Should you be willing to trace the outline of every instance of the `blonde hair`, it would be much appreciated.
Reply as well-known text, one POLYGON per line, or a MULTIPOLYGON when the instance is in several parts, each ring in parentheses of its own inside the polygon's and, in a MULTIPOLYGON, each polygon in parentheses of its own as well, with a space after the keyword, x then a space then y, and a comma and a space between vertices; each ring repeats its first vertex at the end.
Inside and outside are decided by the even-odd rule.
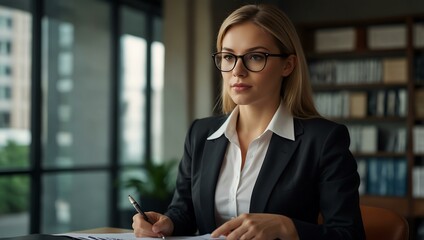
MULTIPOLYGON (((262 4, 258 5, 246 5, 241 7, 233 12, 225 19, 220 28, 217 38, 217 52, 221 51, 223 39, 226 33, 232 26, 249 21, 254 23, 273 35, 282 54, 283 53, 293 54, 297 56, 297 60, 296 65, 292 73, 288 77, 284 78, 280 94, 284 104, 294 117, 301 118, 311 118, 320 116, 314 105, 306 60, 300 41, 294 26, 288 17, 280 10, 276 7, 271 5, 262 4)), ((237 106, 226 92, 223 83, 221 91, 221 109, 223 113, 229 113, 237 106)))

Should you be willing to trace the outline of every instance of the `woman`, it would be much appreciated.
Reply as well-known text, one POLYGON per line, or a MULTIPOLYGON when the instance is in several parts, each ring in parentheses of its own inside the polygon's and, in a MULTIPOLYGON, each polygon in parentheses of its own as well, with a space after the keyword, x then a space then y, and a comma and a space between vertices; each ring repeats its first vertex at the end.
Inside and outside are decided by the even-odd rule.
POLYGON ((133 217, 133 226, 136 236, 185 235, 212 233, 212 237, 225 236, 229 239, 364 239, 364 231, 360 213, 358 192, 359 178, 356 168, 356 162, 349 150, 349 136, 346 127, 321 118, 314 107, 305 58, 295 29, 287 16, 275 7, 268 5, 247 5, 238 9, 226 18, 220 29, 217 40, 217 52, 213 56, 216 66, 222 73, 222 111, 226 115, 197 120, 192 123, 186 138, 183 158, 180 163, 176 189, 173 200, 165 214, 151 212, 147 213, 153 224, 147 222, 138 214, 133 217), (319 213, 324 218, 324 224, 317 224, 319 213))

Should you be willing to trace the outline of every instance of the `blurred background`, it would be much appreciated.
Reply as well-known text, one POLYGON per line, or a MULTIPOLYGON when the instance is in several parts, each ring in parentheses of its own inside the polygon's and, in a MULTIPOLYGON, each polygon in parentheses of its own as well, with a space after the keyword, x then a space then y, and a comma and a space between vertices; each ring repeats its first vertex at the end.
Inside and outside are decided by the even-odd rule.
MULTIPOLYGON (((187 129, 192 120, 217 113, 215 106, 220 88, 220 73, 215 70, 211 56, 215 49, 216 34, 223 19, 234 9, 244 4, 255 2, 273 3, 281 7, 298 27, 319 22, 348 21, 420 14, 424 14, 424 0, 370 0, 348 1, 313 0, 305 1, 294 0, 254 1, 230 0, 0 0, 0 237, 14 236, 32 233, 59 233, 107 226, 130 228, 134 212, 126 196, 133 193, 139 199, 149 192, 157 193, 159 189, 171 188, 175 176, 165 174, 175 171, 175 164, 165 164, 180 160, 187 129), (154 177, 159 179, 156 186, 149 185, 154 177)), ((166 203, 170 196, 166 193, 158 197, 166 203)), ((149 199, 140 201, 145 208, 152 209, 147 203, 149 199)))

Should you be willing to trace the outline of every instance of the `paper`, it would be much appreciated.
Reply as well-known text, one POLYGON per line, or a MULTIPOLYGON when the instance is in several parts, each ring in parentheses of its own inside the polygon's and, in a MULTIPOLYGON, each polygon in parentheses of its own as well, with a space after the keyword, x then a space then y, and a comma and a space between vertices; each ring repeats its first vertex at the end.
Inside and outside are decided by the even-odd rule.
MULTIPOLYGON (((125 233, 107 234, 101 233, 103 234, 93 233, 68 233, 64 234, 55 234, 58 236, 65 236, 77 239, 84 240, 153 240, 157 240, 162 238, 136 238, 134 234, 135 233, 125 233)), ((225 237, 217 238, 212 238, 209 233, 204 235, 196 236, 176 236, 166 237, 167 240, 182 240, 186 239, 191 240, 209 240, 213 239, 216 240, 225 239, 225 237)))

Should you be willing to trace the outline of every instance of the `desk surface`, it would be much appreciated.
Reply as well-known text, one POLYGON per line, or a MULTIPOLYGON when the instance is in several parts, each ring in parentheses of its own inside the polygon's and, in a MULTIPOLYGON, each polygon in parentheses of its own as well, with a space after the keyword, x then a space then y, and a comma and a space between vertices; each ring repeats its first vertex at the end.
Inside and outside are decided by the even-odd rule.
POLYGON ((103 227, 99 228, 91 229, 79 231, 75 231, 75 233, 124 233, 133 232, 133 230, 131 229, 113 228, 114 227, 103 227))

